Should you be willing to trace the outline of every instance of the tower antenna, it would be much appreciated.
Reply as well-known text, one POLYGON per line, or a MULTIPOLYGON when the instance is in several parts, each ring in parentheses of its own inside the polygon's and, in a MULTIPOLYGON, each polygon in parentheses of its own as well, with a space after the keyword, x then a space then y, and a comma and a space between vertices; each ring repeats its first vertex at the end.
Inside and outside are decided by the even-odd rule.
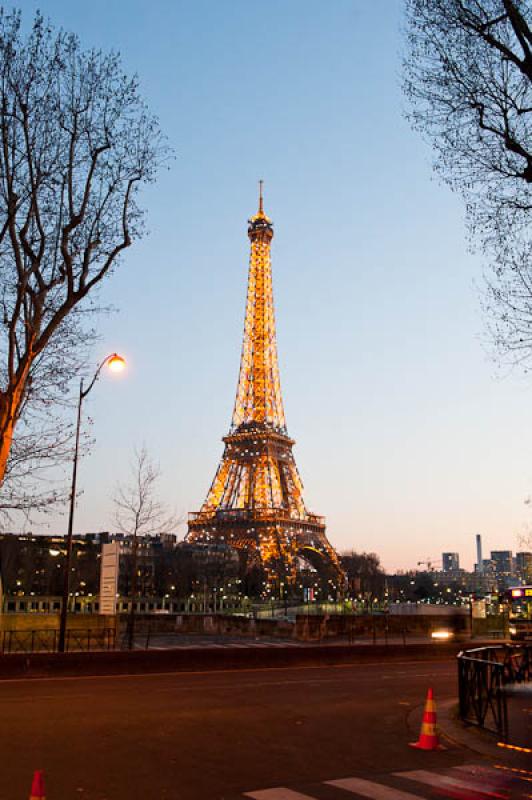
POLYGON ((259 213, 262 214, 264 213, 263 208, 263 186, 264 182, 261 178, 261 180, 259 180, 259 213))

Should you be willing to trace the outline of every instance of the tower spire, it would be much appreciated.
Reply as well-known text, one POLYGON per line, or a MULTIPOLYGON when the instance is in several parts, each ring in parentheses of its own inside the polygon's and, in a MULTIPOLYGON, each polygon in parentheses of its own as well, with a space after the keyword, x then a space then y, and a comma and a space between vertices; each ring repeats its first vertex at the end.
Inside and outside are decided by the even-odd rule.
POLYGON ((286 433, 286 426, 281 393, 277 350, 270 249, 273 236, 273 224, 263 211, 262 179, 259 183, 259 211, 249 221, 248 234, 251 244, 248 278, 248 288, 239 379, 232 421, 232 432, 243 425, 274 429, 286 433))
POLYGON ((261 178, 261 180, 259 180, 259 208, 258 213, 262 215, 264 214, 263 205, 263 186, 264 182, 261 178))

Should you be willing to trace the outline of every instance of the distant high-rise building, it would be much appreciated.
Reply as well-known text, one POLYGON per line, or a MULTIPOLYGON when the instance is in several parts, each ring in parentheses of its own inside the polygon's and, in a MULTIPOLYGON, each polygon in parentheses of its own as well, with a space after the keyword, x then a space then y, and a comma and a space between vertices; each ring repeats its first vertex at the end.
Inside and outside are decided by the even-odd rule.
POLYGON ((442 568, 444 572, 450 572, 459 570, 459 554, 455 552, 447 552, 442 554, 442 568))
POLYGON ((486 575, 495 576, 495 563, 490 559, 483 559, 480 572, 486 575))
POLYGON ((477 561, 477 570, 481 575, 483 571, 482 545, 481 534, 476 534, 476 539, 477 561))
POLYGON ((514 571, 514 566, 513 562, 512 551, 506 550, 500 551, 491 551, 491 560, 496 578, 499 583, 508 584, 513 577, 514 571))
POLYGON ((518 552, 515 557, 515 570, 517 577, 526 583, 532 582, 532 552, 518 552))

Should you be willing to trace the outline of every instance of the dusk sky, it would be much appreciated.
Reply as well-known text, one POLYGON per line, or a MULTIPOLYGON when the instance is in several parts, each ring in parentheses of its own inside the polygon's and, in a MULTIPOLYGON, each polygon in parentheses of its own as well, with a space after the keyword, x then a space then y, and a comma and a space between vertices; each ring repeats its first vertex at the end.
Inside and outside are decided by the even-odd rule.
MULTIPOLYGON (((127 374, 102 377, 86 404, 96 445, 80 466, 76 532, 113 530, 111 495, 116 482, 126 480, 134 444, 145 444, 162 469, 161 495, 180 515, 200 508, 222 453, 221 437, 228 431, 238 376, 249 251, 246 220, 257 210, 257 179, 265 180, 265 210, 275 223, 272 259, 282 389, 289 433, 296 439, 295 456, 304 484, 307 508, 327 517, 328 537, 337 550, 376 551, 388 570, 411 568, 428 557, 438 560, 443 550, 459 551, 463 567, 473 567, 475 532, 483 533, 485 549, 520 549, 518 538, 532 520, 525 499, 532 491, 531 379, 499 368, 489 356, 479 297, 484 263, 468 251, 461 200, 433 177, 430 151, 403 119, 401 87, 401 2, 397 0, 271 0, 267 3, 203 0, 114 0, 74 3, 69 0, 23 0, 26 24, 38 7, 57 25, 78 33, 84 45, 120 50, 127 71, 139 73, 146 101, 159 118, 177 157, 155 185, 143 193, 150 235, 130 249, 100 296, 119 311, 99 321, 101 337, 94 350, 94 364, 114 349, 128 358, 127 374)), ((32 530, 65 533, 67 516, 53 515, 32 530)))

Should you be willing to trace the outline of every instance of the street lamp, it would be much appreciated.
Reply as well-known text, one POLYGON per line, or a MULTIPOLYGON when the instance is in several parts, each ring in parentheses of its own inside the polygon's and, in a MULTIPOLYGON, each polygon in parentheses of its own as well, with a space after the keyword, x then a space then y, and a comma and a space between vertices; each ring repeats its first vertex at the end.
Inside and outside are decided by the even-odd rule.
POLYGON ((69 593, 72 547, 73 527, 75 504, 78 459, 82 404, 96 382, 102 369, 106 365, 113 372, 121 372, 125 367, 126 361, 116 353, 112 353, 103 360, 99 365, 90 384, 85 390, 82 378, 80 383, 75 444, 73 463, 68 527, 66 547, 66 555, 63 588, 63 593, 59 632, 58 651, 65 652, 65 646, 69 593))

